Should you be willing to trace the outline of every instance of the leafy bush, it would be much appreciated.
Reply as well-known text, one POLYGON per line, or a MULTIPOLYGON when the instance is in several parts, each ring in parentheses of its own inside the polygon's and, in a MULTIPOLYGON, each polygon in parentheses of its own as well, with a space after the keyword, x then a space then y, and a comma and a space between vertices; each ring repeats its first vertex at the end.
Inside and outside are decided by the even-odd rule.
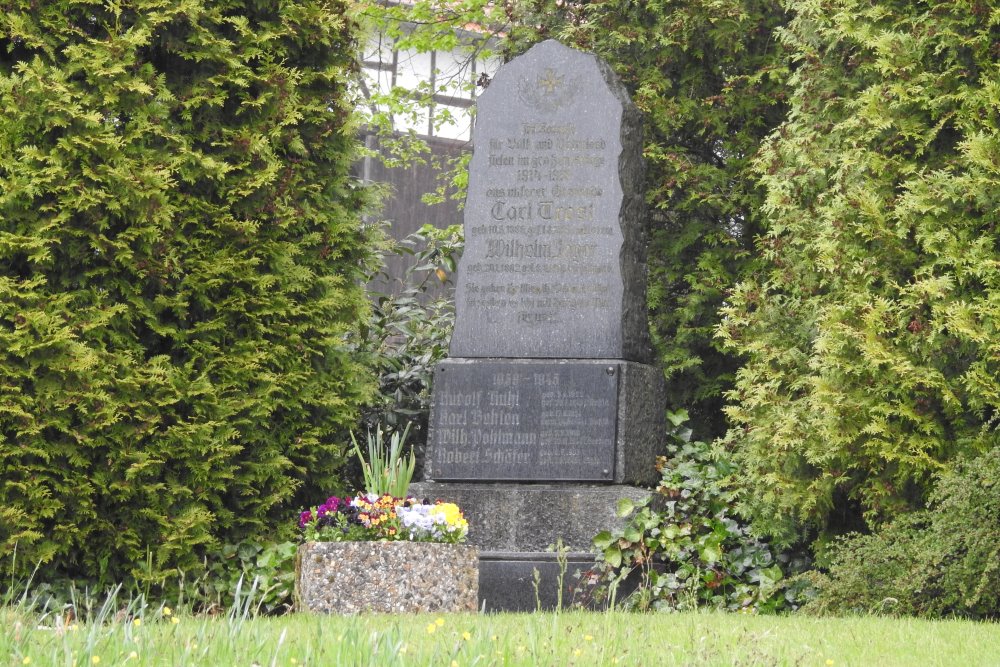
POLYGON ((430 390, 434 365, 446 356, 454 323, 454 306, 452 300, 443 295, 437 296, 432 288, 448 285, 463 247, 462 227, 456 225, 442 230, 426 225, 392 250, 413 257, 395 292, 374 294, 373 312, 363 335, 363 348, 378 377, 379 389, 374 401, 363 412, 362 429, 370 431, 386 428, 397 433, 413 425, 409 440, 418 458, 415 476, 419 478, 429 413, 430 390))
POLYGON ((275 542, 261 542, 248 540, 238 544, 225 544, 208 562, 208 567, 203 578, 188 590, 185 601, 193 608, 201 611, 216 612, 228 609, 242 596, 249 597, 249 607, 254 613, 281 614, 292 611, 295 582, 295 561, 298 543, 293 541, 275 542))
MULTIPOLYGON (((728 484, 733 471, 730 462, 716 456, 709 444, 690 440, 690 429, 677 428, 671 439, 668 456, 658 458, 657 466, 662 476, 652 501, 637 508, 626 498, 619 505, 619 515, 631 517, 622 534, 602 533, 593 541, 600 554, 596 596, 616 595, 614 588, 639 574, 637 589, 629 594, 623 605, 634 609, 681 610, 704 606, 722 609, 770 612, 797 608, 805 581, 790 586, 785 574, 802 569, 806 562, 773 551, 767 544, 751 536, 746 525, 731 514, 734 496, 728 484)), ((684 413, 670 414, 676 428, 687 417, 684 413)))
POLYGON ((999 448, 970 461, 964 461, 940 478, 929 509, 902 516, 870 535, 854 535, 839 539, 829 547, 829 571, 825 574, 815 573, 809 576, 819 595, 805 609, 815 612, 883 612, 937 617, 958 616, 977 618, 1000 618, 1000 452, 999 448))
POLYGON ((829 2, 788 3, 797 16, 782 37, 795 61, 790 117, 763 149, 757 166, 767 193, 768 230, 758 245, 766 264, 732 293, 720 332, 732 351, 746 358, 731 396, 727 442, 744 483, 739 508, 759 532, 784 542, 872 527, 925 504, 937 473, 959 456, 979 454, 1000 445, 997 416, 1000 405, 1000 119, 996 113, 1000 92, 996 84, 996 20, 987 3, 836 0, 829 2))
POLYGON ((282 3, 132 0, 118 3, 13 0, 0 13, 0 562, 9 563, 16 545, 21 573, 43 562, 38 577, 91 580, 102 586, 135 578, 153 581, 199 576, 207 557, 223 545, 265 536, 318 488, 333 487, 345 455, 346 433, 373 390, 372 378, 345 342, 369 312, 358 278, 371 241, 359 218, 367 195, 349 177, 357 140, 347 90, 357 44, 349 4, 338 0, 288 0, 282 3))

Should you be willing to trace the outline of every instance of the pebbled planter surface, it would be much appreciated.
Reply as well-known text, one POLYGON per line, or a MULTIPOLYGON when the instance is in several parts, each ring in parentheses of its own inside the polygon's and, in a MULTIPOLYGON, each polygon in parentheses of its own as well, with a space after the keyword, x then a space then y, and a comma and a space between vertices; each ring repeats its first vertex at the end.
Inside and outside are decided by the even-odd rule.
POLYGON ((440 611, 476 611, 478 607, 478 551, 475 546, 401 541, 397 542, 308 542, 298 547, 297 585, 299 609, 326 613, 349 614, 364 612, 398 613, 440 611))

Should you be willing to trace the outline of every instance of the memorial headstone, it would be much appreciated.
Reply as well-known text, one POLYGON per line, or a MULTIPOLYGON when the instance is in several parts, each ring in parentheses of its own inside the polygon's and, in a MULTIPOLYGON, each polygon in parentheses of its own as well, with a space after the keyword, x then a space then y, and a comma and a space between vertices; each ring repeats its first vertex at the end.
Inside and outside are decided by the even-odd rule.
POLYGON ((642 199, 641 118, 608 66, 596 58, 548 40, 503 67, 479 99, 465 213, 465 252, 456 292, 457 318, 450 351, 456 357, 566 358, 618 358, 648 361, 650 354, 646 316, 644 263, 645 233, 641 219, 642 199))
POLYGON ((655 482, 654 459, 665 432, 662 373, 652 365, 646 313, 646 234, 642 197, 641 118, 611 69, 593 55, 573 50, 555 41, 545 41, 502 67, 478 101, 465 214, 465 250, 457 272, 455 328, 448 358, 435 369, 425 479, 413 489, 421 495, 457 501, 470 519, 470 541, 481 549, 480 594, 489 609, 535 608, 533 570, 552 572, 553 557, 544 550, 561 540, 581 567, 591 560, 590 538, 615 523, 614 508, 619 498, 642 499, 649 491, 632 485, 655 482))

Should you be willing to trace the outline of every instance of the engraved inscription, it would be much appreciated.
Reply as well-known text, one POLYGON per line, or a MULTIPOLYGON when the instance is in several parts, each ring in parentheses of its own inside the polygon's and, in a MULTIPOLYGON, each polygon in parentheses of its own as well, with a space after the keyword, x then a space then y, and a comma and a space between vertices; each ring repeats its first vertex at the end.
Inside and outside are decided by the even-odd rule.
POLYGON ((601 136, 583 136, 575 123, 523 122, 517 135, 488 137, 489 150, 485 194, 489 207, 489 221, 467 227, 467 236, 474 240, 482 236, 484 250, 479 261, 471 262, 463 268, 468 272, 462 286, 467 316, 477 317, 504 312, 503 316, 522 325, 539 326, 563 322, 567 314, 606 311, 610 306, 611 280, 617 277, 614 253, 601 252, 616 231, 610 219, 598 220, 605 189, 601 184, 602 167, 611 159, 609 142, 601 136), (533 285, 525 284, 515 276, 535 276, 554 295, 550 298, 535 298, 533 285), (572 293, 573 297, 557 298, 560 293, 572 293), (495 293, 504 293, 506 298, 496 298, 495 293))
POLYGON ((630 259, 623 256, 624 235, 622 217, 626 201, 622 187, 622 123, 624 108, 593 57, 545 42, 530 55, 507 63, 479 99, 465 213, 465 248, 458 271, 456 290, 456 322, 450 350, 455 357, 615 358, 622 350, 625 290, 623 268, 630 259))
POLYGON ((617 379, 606 372, 604 365, 569 365, 554 363, 509 364, 482 362, 472 366, 453 366, 436 375, 432 416, 434 439, 431 464, 433 477, 439 480, 606 480, 611 478, 617 413, 617 379))
POLYGON ((576 97, 579 87, 578 79, 559 72, 548 66, 541 72, 532 77, 526 77, 521 79, 518 84, 518 97, 522 103, 531 108, 549 111, 557 109, 571 103, 576 97))

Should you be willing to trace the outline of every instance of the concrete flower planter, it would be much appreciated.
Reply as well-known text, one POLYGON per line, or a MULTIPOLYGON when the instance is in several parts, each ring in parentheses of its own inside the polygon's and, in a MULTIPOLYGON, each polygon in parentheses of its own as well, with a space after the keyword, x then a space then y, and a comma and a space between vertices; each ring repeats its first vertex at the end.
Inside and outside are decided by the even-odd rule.
POLYGON ((474 546, 401 541, 397 542, 308 542, 300 546, 298 551, 296 588, 299 609, 317 612, 344 614, 367 612, 397 613, 439 611, 476 611, 478 599, 478 551, 474 546))

